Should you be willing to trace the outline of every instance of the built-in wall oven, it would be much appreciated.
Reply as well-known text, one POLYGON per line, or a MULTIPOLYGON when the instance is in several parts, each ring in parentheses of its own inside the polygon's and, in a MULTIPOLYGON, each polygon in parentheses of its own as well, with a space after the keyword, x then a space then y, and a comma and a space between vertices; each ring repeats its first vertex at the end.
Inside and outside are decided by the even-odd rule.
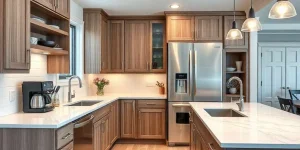
POLYGON ((92 137, 93 129, 93 122, 94 116, 92 115, 88 115, 74 122, 74 150, 93 150, 93 135, 92 137))

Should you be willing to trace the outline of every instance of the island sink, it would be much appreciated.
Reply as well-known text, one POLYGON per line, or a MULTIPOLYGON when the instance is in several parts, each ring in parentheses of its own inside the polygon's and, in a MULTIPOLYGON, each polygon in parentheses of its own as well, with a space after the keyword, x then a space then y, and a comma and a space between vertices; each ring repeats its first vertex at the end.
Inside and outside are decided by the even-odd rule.
POLYGON ((248 117, 232 109, 203 109, 212 117, 248 117))
POLYGON ((91 106, 101 102, 102 101, 92 101, 82 100, 84 101, 80 101, 72 104, 66 105, 64 106, 91 106))

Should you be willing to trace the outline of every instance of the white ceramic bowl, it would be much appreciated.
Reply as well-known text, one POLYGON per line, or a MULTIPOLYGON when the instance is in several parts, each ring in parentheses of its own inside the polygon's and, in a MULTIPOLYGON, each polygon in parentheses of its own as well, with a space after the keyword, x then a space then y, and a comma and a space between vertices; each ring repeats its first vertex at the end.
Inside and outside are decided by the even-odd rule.
POLYGON ((230 67, 229 67, 225 69, 227 70, 225 71, 232 72, 236 70, 236 68, 230 67))
POLYGON ((30 43, 36 45, 37 45, 38 41, 38 38, 35 37, 31 37, 30 39, 30 43))

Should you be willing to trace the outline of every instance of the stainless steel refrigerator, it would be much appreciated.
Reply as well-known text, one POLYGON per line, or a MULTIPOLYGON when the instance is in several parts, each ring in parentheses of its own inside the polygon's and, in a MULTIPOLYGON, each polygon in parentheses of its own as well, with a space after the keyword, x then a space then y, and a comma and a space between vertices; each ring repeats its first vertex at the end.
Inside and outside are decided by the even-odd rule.
POLYGON ((190 109, 188 102, 218 102, 222 101, 222 43, 168 43, 168 99, 169 119, 168 123, 169 128, 168 141, 170 146, 175 145, 187 145, 190 141, 190 127, 189 123, 190 109))

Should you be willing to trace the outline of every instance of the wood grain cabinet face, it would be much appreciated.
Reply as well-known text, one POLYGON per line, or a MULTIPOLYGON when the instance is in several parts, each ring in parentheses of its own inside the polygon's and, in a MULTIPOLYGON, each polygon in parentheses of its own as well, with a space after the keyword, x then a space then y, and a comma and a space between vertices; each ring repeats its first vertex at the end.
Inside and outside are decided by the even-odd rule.
POLYGON ((101 71, 102 73, 109 72, 110 70, 110 54, 108 46, 108 20, 103 16, 101 16, 101 71))
POLYGON ((55 10, 55 1, 57 0, 33 0, 39 3, 52 10, 55 10))
POLYGON ((192 16, 167 16, 167 35, 168 41, 194 41, 194 18, 196 17, 192 16))
POLYGON ((0 36, 0 43, 1 57, 0 55, 1 60, 0 65, 0 72, 5 72, 5 70, 10 70, 10 72, 14 72, 11 70, 29 70, 30 68, 30 28, 30 0, 2 0, 0 3, 0 8, 3 7, 0 14, 0 28, 1 26, 0 32, 4 34, 0 36), (3 51, 1 50, 3 45, 3 51))
POLYGON ((165 109, 152 109, 141 108, 138 112, 138 119, 137 123, 138 129, 138 138, 141 139, 165 139, 165 115, 165 109))
POLYGON ((202 137, 201 133, 197 130, 194 124, 190 125, 192 126, 191 133, 192 131, 191 136, 191 150, 211 150, 207 145, 207 144, 202 137))
POLYGON ((107 116, 103 118, 95 123, 94 122, 93 129, 93 144, 94 150, 107 150, 109 149, 111 145, 110 146, 109 129, 109 115, 107 115, 107 116))
POLYGON ((125 71, 124 67, 124 53, 125 55, 124 46, 124 22, 122 19, 121 21, 111 20, 109 26, 109 39, 110 47, 109 45, 110 59, 110 72, 121 73, 125 71))
POLYGON ((56 12, 67 18, 71 17, 70 16, 70 0, 56 0, 55 4, 55 8, 56 12))
POLYGON ((223 33, 223 27, 222 25, 223 21, 222 16, 196 16, 195 19, 195 41, 222 41, 223 37, 222 35, 223 33))
MULTIPOLYGON (((224 42, 225 48, 241 48, 248 49, 248 39, 249 41, 248 33, 242 31, 243 39, 239 40, 226 40, 226 38, 227 34, 232 27, 232 22, 234 21, 234 17, 232 16, 225 16, 224 19, 224 38, 225 44, 224 42)), ((236 21, 238 30, 239 28, 240 30, 242 26, 244 21, 246 20, 246 17, 244 16, 236 16, 236 21)))
POLYGON ((136 115, 135 104, 135 100, 121 100, 121 138, 135 138, 136 136, 136 119, 135 121, 136 115))
POLYGON ((111 104, 111 108, 110 119, 109 118, 110 123, 109 127, 110 133, 109 131, 110 135, 110 141, 111 145, 113 145, 115 141, 119 138, 119 130, 120 132, 119 123, 119 103, 118 101, 111 104))
POLYGON ((149 21, 125 21, 125 68, 125 72, 132 72, 136 73, 141 72, 149 72, 150 70, 150 59, 149 61, 150 55, 150 49, 149 45, 150 41, 149 39, 150 35, 149 25, 149 21))

